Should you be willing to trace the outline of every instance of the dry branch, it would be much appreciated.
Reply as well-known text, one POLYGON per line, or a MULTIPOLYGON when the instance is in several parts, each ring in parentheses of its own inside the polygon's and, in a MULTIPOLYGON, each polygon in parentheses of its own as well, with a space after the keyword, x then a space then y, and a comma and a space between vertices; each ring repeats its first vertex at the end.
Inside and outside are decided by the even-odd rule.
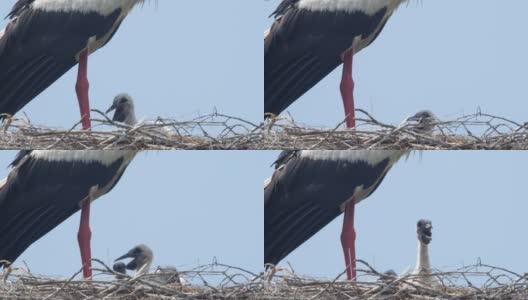
POLYGON ((139 277, 119 280, 113 279, 114 273, 100 261, 96 263, 93 281, 73 280, 78 274, 71 278, 63 280, 36 276, 29 273, 14 275, 13 271, 8 280, 0 284, 0 295, 2 299, 186 299, 297 299, 301 300, 316 299, 455 299, 528 299, 528 275, 521 275, 505 269, 479 263, 453 271, 433 273, 440 283, 434 286, 423 285, 415 275, 407 275, 379 280, 379 273, 363 261, 359 261, 358 281, 353 283, 341 279, 343 274, 332 280, 311 278, 283 270, 276 270, 267 274, 256 274, 250 271, 216 262, 186 271, 179 271, 180 275, 187 279, 186 285, 178 282, 165 283, 159 274, 146 274, 139 277))
POLYGON ((80 122, 67 130, 34 125, 26 119, 7 119, 0 130, 0 149, 53 149, 76 150, 105 149, 162 150, 180 149, 185 150, 250 149, 255 142, 250 139, 256 138, 250 133, 260 126, 238 118, 216 113, 183 121, 168 119, 159 119, 153 122, 141 122, 135 126, 129 126, 125 124, 113 122, 100 112, 93 110, 102 117, 92 119, 92 131, 88 132, 80 130, 80 122))
POLYGON ((291 118, 277 117, 268 121, 264 126, 266 132, 263 136, 266 149, 331 149, 336 150, 359 149, 389 149, 442 150, 483 150, 503 150, 528 149, 528 124, 523 124, 501 117, 479 112, 461 117, 451 121, 438 121, 433 124, 436 130, 431 134, 421 132, 416 124, 404 122, 397 126, 381 122, 363 110, 357 109, 360 114, 356 121, 357 125, 355 130, 341 129, 343 122, 332 128, 313 128, 300 124, 296 124, 291 118))
POLYGON ((270 118, 264 123, 259 124, 232 116, 214 113, 189 120, 159 119, 154 122, 143 122, 133 127, 115 123, 99 112, 100 117, 92 120, 93 128, 91 132, 80 131, 78 123, 68 130, 37 126, 25 119, 6 119, 0 131, 0 149, 132 149, 139 150, 164 149, 243 150, 258 150, 279 149, 286 150, 309 149, 412 149, 421 150, 444 149, 474 149, 515 150, 528 149, 528 124, 515 122, 506 118, 478 112, 449 121, 437 121, 433 135, 421 132, 415 124, 404 123, 397 125, 383 123, 364 111, 358 109, 357 128, 353 130, 344 129, 341 123, 331 128, 315 128, 295 123, 291 118, 279 117, 270 118))

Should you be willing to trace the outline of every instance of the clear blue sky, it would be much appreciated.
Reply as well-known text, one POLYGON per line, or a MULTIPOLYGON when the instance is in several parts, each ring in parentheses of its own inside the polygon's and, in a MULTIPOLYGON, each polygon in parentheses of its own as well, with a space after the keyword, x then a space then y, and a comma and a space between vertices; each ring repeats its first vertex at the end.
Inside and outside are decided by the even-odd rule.
MULTIPOLYGON (((155 250, 155 265, 166 264, 186 268, 209 262, 216 256, 221 261, 260 271, 263 252, 263 218, 262 205, 263 181, 272 174, 271 164, 280 151, 148 151, 138 155, 114 190, 96 201, 93 207, 92 223, 94 256, 109 262, 137 243, 145 242, 155 250)), ((375 193, 359 205, 356 212, 358 258, 364 259, 380 270, 392 268, 399 272, 414 266, 416 251, 415 223, 420 218, 430 218, 434 226, 431 248, 433 266, 442 269, 450 269, 473 263, 478 259, 522 272, 528 269, 525 254, 528 246, 523 239, 528 222, 525 216, 528 206, 525 200, 525 171, 528 167, 528 152, 506 151, 498 152, 476 151, 428 151, 416 153, 396 164, 375 193)), ((79 218, 77 214, 26 250, 18 262, 25 260, 34 272, 67 276, 78 269, 80 262, 76 238, 79 218)), ((297 272, 322 277, 334 277, 344 268, 339 239, 342 221, 340 217, 282 261, 292 263, 297 272)), ((15 151, 1 151, 0 164, 6 166, 15 155, 15 151)))
MULTIPOLYGON (((356 207, 357 257, 365 260, 380 271, 392 269, 399 273, 414 268, 416 259, 416 222, 421 218, 427 218, 433 221, 433 239, 430 245, 432 267, 444 270, 449 270, 476 263, 479 257, 484 263, 497 265, 522 273, 528 270, 526 233, 528 204, 526 200, 526 170, 528 166, 528 152, 516 151, 489 152, 485 151, 427 151, 414 153, 407 159, 396 164, 376 191, 356 207)), ((319 277, 333 278, 345 269, 340 239, 343 217, 339 217, 282 261, 284 267, 289 261, 297 273, 319 277)), ((273 162, 279 152, 267 152, 268 162, 273 162)), ((270 175, 273 170, 264 164, 270 175)))
MULTIPOLYGON (((113 260, 137 244, 145 243, 153 249, 155 257, 154 265, 170 265, 187 270, 200 264, 210 263, 216 257, 220 262, 258 271, 262 271, 263 242, 262 181, 268 170, 257 166, 268 164, 265 156, 257 152, 239 151, 150 151, 140 153, 132 162, 119 183, 110 193, 96 200, 92 208, 91 224, 92 232, 92 256, 112 264, 113 260)), ((80 214, 77 213, 30 247, 15 263, 21 265, 25 260, 35 274, 70 276, 79 269, 81 264, 77 241, 77 236, 80 214)), ((15 156, 16 151, 0 151, 0 166, 7 166, 15 156)), ((2 178, 7 175, 7 168, 0 173, 2 178)))
MULTIPOLYGON (((159 116, 169 118, 188 119, 200 114, 209 114, 216 108, 219 112, 238 116, 255 122, 261 120, 263 108, 262 97, 263 76, 262 47, 262 26, 256 21, 260 14, 258 5, 253 1, 241 0, 219 1, 208 1, 206 6, 202 1, 147 1, 143 7, 137 5, 126 19, 110 43, 89 57, 90 94, 92 107, 105 110, 110 106, 114 96, 122 92, 128 92, 135 98, 137 117, 153 119, 159 116)), ((63 77, 23 109, 35 123, 53 126, 70 127, 81 118, 74 89, 77 70, 76 66, 63 77)), ((16 0, 0 1, 0 15, 5 17, 16 0)), ((0 27, 4 28, 8 20, 0 20, 0 27)))
MULTIPOLYGON (((355 57, 356 103, 383 121, 397 123, 410 114, 425 108, 431 109, 443 120, 480 109, 524 122, 528 90, 524 88, 528 62, 524 59, 528 46, 522 39, 525 34, 522 23, 528 2, 519 0, 503 2, 489 0, 414 1, 398 10, 375 43, 355 57)), ((187 118, 217 110, 255 121, 261 119, 263 70, 262 55, 263 32, 272 22, 267 17, 280 1, 230 1, 192 1, 153 1, 134 10, 108 45, 89 58, 92 108, 107 109, 116 93, 128 92, 135 98, 138 117, 161 117, 187 118)), ((180 152, 144 152, 138 155, 116 188, 94 204, 92 223, 93 237, 93 256, 109 261, 141 241, 148 244, 155 250, 155 264, 169 264, 186 268, 209 262, 214 258, 254 270, 262 270, 262 183, 272 172, 270 166, 279 152, 180 152)), ((527 204, 524 193, 528 152, 467 152, 453 151, 416 154, 395 166, 378 190, 357 208, 358 257, 365 259, 381 270, 392 268, 399 272, 415 264, 415 221, 423 216, 433 221, 432 263, 435 267, 446 269, 472 263, 478 258, 521 272, 527 269, 525 236, 527 204)), ((79 216, 75 215, 26 251, 19 261, 26 260, 35 273, 69 275, 78 269, 80 262, 76 238, 79 216)), ((339 240, 340 217, 287 258, 300 273, 330 277, 344 269, 339 240)), ((79 114, 74 91, 75 68, 23 109, 34 123, 68 127, 79 119, 79 114)), ((333 126, 344 116, 338 90, 339 70, 288 109, 298 121, 315 125, 333 126)), ((0 164, 7 166, 16 153, 12 151, 1 151, 0 164)), ((0 10, 5 16, 15 1, 0 1, 0 10)))
MULTIPOLYGON (((520 122, 528 121, 526 116, 528 92, 526 81, 528 43, 522 37, 526 35, 524 23, 528 2, 521 0, 502 1, 488 0, 469 0, 421 1, 411 0, 396 11, 379 37, 372 45, 362 51, 355 57, 354 74, 356 82, 356 106, 372 113, 380 120, 395 124, 421 109, 430 109, 441 119, 447 120, 455 118, 465 113, 473 113, 479 107, 485 112, 508 117, 520 122)), ((334 126, 345 117, 338 88, 341 71, 340 67, 287 109, 297 121, 313 125, 334 126)), ((278 4, 278 0, 254 2, 258 9, 263 32, 273 21, 266 18, 278 4)))

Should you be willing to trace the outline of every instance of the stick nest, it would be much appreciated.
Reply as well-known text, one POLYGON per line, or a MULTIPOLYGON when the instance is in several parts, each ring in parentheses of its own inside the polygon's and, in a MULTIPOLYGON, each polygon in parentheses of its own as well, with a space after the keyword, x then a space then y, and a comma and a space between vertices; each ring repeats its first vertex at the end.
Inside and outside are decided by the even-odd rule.
POLYGON ((101 112, 97 110, 91 110, 102 117, 92 119, 92 131, 81 131, 80 122, 68 130, 40 126, 32 124, 27 118, 20 119, 8 118, 0 129, 0 149, 40 149, 83 150, 104 149, 151 150, 210 150, 233 149, 252 149, 256 143, 252 132, 260 126, 236 117, 215 113, 183 121, 159 118, 155 121, 140 122, 134 126, 114 122, 101 112))
POLYGON ((79 123, 68 130, 36 126, 26 119, 8 118, 0 128, 0 149, 61 149, 68 150, 91 149, 174 150, 261 150, 278 149, 283 150, 316 149, 342 150, 355 149, 382 149, 451 150, 458 149, 481 150, 528 150, 528 123, 520 123, 501 117, 479 112, 463 116, 451 121, 438 121, 433 124, 435 129, 432 134, 422 132, 417 125, 404 122, 398 125, 385 124, 361 109, 357 109, 358 114, 356 130, 343 129, 343 122, 332 128, 316 128, 298 124, 291 117, 270 117, 263 123, 258 124, 237 117, 215 113, 184 121, 171 119, 159 119, 153 122, 140 122, 135 127, 113 122, 100 112, 93 110, 103 117, 92 119, 92 132, 81 131, 79 123))
POLYGON ((432 123, 434 127, 433 133, 423 133, 417 125, 405 121, 398 125, 386 124, 376 119, 364 110, 356 109, 358 116, 356 120, 356 130, 342 129, 344 121, 333 128, 312 128, 294 123, 293 118, 276 117, 269 119, 264 126, 266 133, 264 137, 267 148, 291 150, 304 149, 320 149, 337 150, 360 149, 386 149, 399 150, 404 149, 431 150, 501 150, 528 149, 528 123, 518 123, 509 119, 480 112, 463 116, 451 121, 442 121, 438 120, 432 123))
POLYGON ((187 283, 174 282, 166 283, 160 280, 160 274, 147 274, 133 278, 129 277, 119 280, 112 279, 115 273, 100 261, 96 260, 102 267, 93 269, 95 274, 92 281, 73 280, 78 273, 68 280, 61 280, 35 276, 29 273, 22 275, 9 274, 9 280, 0 284, 0 293, 3 299, 274 299, 278 300, 295 299, 388 299, 460 299, 528 299, 528 274, 521 275, 505 269, 479 263, 450 272, 439 272, 431 274, 439 282, 433 286, 420 283, 420 278, 415 275, 396 276, 379 279, 380 274, 366 263, 359 260, 358 282, 350 282, 342 280, 343 274, 332 280, 312 278, 298 275, 294 272, 275 268, 265 273, 256 274, 238 267, 221 264, 216 262, 187 271, 180 271, 178 275, 187 279, 187 283))

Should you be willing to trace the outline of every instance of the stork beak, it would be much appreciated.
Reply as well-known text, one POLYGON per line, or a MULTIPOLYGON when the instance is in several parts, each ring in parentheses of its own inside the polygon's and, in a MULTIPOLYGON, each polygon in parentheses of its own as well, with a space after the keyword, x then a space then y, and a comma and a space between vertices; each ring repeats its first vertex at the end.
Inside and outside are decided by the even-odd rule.
POLYGON ((419 118, 415 115, 412 116, 407 118, 407 121, 418 121, 421 119, 419 118))
POLYGON ((127 258, 133 258, 133 256, 128 253, 125 254, 120 257, 116 259, 115 260, 114 262, 127 258))
POLYGON ((107 114, 112 111, 116 109, 116 107, 117 109, 116 104, 112 104, 112 106, 107 110, 105 114, 107 114))

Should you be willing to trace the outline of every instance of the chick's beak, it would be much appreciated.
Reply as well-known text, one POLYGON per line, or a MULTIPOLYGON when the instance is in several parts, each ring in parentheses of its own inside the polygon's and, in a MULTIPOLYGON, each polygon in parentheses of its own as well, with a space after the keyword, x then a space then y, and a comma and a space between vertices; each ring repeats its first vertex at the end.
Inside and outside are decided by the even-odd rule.
POLYGON ((125 254, 120 257, 116 259, 115 260, 114 262, 127 258, 132 258, 132 256, 128 253, 125 254))
POLYGON ((116 109, 116 105, 115 104, 111 104, 113 105, 104 113, 107 114, 112 111, 116 109))

